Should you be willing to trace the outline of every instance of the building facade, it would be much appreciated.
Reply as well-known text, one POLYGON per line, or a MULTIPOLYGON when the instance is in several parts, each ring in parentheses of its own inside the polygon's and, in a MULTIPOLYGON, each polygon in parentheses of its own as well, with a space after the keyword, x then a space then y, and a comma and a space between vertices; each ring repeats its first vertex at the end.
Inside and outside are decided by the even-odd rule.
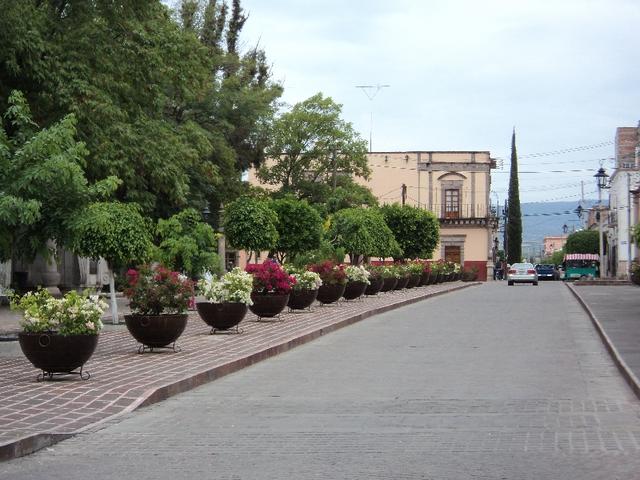
POLYGON ((637 257, 637 246, 631 241, 633 227, 638 221, 634 206, 633 191, 637 189, 640 182, 640 165, 639 161, 640 143, 640 127, 621 127, 616 130, 615 143, 615 167, 610 177, 608 192, 609 198, 609 207, 604 220, 606 227, 606 240, 608 260, 607 265, 607 276, 622 278, 628 278, 630 261, 637 257))
POLYGON ((359 183, 370 188, 381 204, 400 203, 426 209, 434 213, 440 222, 440 242, 434 254, 434 259, 445 259, 462 264, 467 268, 478 268, 479 279, 493 278, 495 254, 494 240, 497 226, 495 213, 491 211, 490 199, 491 181, 491 171, 497 164, 488 151, 407 151, 403 152, 373 152, 368 154, 368 161, 372 174, 368 180, 356 179, 359 183))
POLYGON ((566 243, 568 237, 566 234, 561 236, 548 236, 544 237, 543 252, 544 256, 550 256, 557 251, 562 250, 566 243))

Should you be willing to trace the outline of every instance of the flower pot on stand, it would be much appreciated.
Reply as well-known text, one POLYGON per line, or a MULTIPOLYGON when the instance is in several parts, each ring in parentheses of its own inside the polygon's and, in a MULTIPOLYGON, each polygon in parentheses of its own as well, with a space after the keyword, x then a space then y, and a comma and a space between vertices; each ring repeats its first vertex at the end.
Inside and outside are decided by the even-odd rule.
POLYGON ((404 276, 400 278, 399 278, 394 290, 400 290, 406 288, 409 281, 409 276, 404 276))
POLYGON ((348 281, 345 287, 345 290, 342 296, 347 300, 351 300, 359 298, 363 295, 367 287, 367 283, 362 281, 348 281))
POLYGON ((382 287, 380 291, 382 292, 386 292, 394 290, 396 285, 397 285, 398 279, 395 277, 386 277, 388 278, 384 278, 382 287))
POLYGON ((370 279, 370 283, 365 290, 365 295, 377 295, 380 291, 383 285, 384 281, 385 280, 381 277, 371 277, 370 279))
POLYGON ((285 294, 274 294, 270 293, 264 294, 254 292, 250 295, 254 305, 249 306, 249 308, 252 312, 260 318, 272 318, 280 314, 284 309, 286 307, 289 300, 289 293, 285 294))
POLYGON ((413 288, 417 287, 421 280, 421 275, 419 274, 411 274, 409 277, 407 284, 405 288, 413 288))
POLYGON ((292 290, 290 294, 288 303, 287 304, 290 310, 303 310, 309 308, 313 303, 316 299, 318 295, 318 289, 302 289, 298 290, 292 290))
POLYGON ((319 287, 318 292, 317 300, 323 304, 329 304, 337 302, 341 298, 344 293, 347 284, 336 283, 338 284, 324 284, 319 287))
POLYGON ((208 325, 212 327, 211 334, 221 331, 226 332, 235 327, 235 333, 241 333, 237 326, 244 318, 248 310, 246 303, 236 302, 215 303, 211 302, 196 302, 196 308, 202 320, 208 325))
POLYGON ((82 380, 87 380, 90 376, 89 372, 83 371, 83 366, 87 362, 94 352, 98 342, 99 334, 61 335, 54 332, 32 333, 19 332, 18 336, 20 346, 25 356, 34 366, 43 371, 38 377, 38 381, 50 379, 55 375, 64 374, 78 374, 82 380), (75 372, 79 367, 79 371, 75 372))
POLYGON ((169 348, 176 352, 181 350, 174 344, 186 328, 188 316, 187 314, 168 314, 154 315, 130 314, 125 316, 126 327, 131 334, 141 345, 138 350, 139 354, 146 351, 153 352, 154 349, 165 348, 169 348))

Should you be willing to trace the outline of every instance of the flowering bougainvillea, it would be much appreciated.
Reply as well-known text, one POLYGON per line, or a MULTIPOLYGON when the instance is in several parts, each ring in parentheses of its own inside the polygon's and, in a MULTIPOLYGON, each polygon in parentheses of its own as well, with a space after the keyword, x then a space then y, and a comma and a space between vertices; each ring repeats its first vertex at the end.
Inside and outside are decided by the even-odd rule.
POLYGON ((256 293, 265 294, 270 293, 285 294, 289 293, 296 282, 295 278, 287 273, 275 260, 268 260, 261 264, 248 264, 245 270, 249 273, 253 275, 253 291, 256 293))
POLYGON ((165 313, 169 314, 186 312, 190 301, 194 294, 194 283, 184 275, 161 266, 154 267, 143 266, 139 270, 131 269, 127 271, 127 287, 124 291, 125 296, 129 298, 131 310, 135 313, 145 315, 159 315, 165 313))
POLYGON ((347 278, 344 265, 336 265, 333 261, 327 260, 316 264, 309 265, 308 269, 319 274, 324 285, 346 284, 347 278))

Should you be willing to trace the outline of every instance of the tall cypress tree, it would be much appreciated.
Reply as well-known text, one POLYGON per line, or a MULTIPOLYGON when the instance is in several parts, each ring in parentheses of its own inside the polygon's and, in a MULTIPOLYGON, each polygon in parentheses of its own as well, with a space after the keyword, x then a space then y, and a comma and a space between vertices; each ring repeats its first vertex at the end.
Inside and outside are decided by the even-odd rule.
POLYGON ((506 228, 507 236, 507 263, 512 264, 522 261, 522 226, 521 209, 519 195, 519 184, 518 177, 517 156, 515 138, 515 127, 512 134, 511 157, 511 164, 509 190, 508 201, 508 211, 506 228))

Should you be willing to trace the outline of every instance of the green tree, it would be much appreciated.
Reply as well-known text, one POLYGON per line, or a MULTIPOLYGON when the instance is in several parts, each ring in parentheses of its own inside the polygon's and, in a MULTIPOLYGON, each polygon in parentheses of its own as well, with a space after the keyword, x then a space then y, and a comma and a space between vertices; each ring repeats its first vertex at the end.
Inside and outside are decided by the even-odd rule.
POLYGON ((110 280, 111 304, 114 325, 118 321, 117 306, 115 292, 114 271, 129 265, 147 260, 152 247, 150 230, 146 221, 140 213, 140 209, 137 205, 114 202, 97 202, 88 205, 72 219, 71 224, 73 239, 71 246, 72 251, 78 255, 95 259, 104 258, 107 262, 111 271, 110 280))
POLYGON ((546 264, 560 265, 563 262, 565 253, 566 253, 564 248, 560 249, 562 250, 558 250, 552 253, 551 255, 544 258, 541 263, 546 264))
POLYGON ((165 217, 188 205, 201 207, 207 194, 220 183, 219 171, 211 163, 202 161, 212 152, 212 141, 187 108, 206 93, 210 78, 210 63, 207 50, 192 33, 182 31, 170 17, 167 8, 156 0, 139 0, 128 2, 69 0, 20 1, 0 0, 0 39, 3 45, 0 64, 0 102, 7 90, 24 87, 25 94, 33 103, 36 121, 45 126, 55 123, 64 113, 71 112, 77 117, 78 139, 84 142, 89 152, 85 172, 90 181, 117 175, 123 182, 116 194, 120 200, 138 202, 148 216, 165 217))
POLYGON ((578 231, 571 234, 567 237, 567 241, 565 245, 565 252, 569 254, 576 253, 583 253, 598 254, 599 250, 599 234, 597 230, 581 230, 583 231, 578 231))
POLYGON ((174 215, 168 219, 159 219, 156 230, 156 241, 157 245, 154 249, 154 256, 162 263, 171 269, 183 272, 193 279, 208 271, 218 275, 222 272, 220 257, 217 253, 217 237, 212 227, 202 221, 200 213, 193 209, 187 209, 174 215))
POLYGON ((331 217, 331 225, 328 232, 328 236, 336 246, 342 248, 349 254, 351 263, 359 264, 368 256, 385 257, 392 255, 400 255, 401 251, 391 230, 387 225, 383 216, 378 209, 357 207, 340 210, 331 217))
POLYGON ((341 118, 342 107, 330 98, 319 93, 293 106, 291 110, 282 114, 275 120, 273 128, 273 141, 267 150, 268 158, 273 159, 273 163, 260 168, 257 173, 258 177, 262 182, 273 185, 279 185, 283 192, 291 192, 300 195, 301 186, 310 182, 331 185, 335 190, 338 176, 344 175, 368 178, 370 171, 367 165, 367 142, 354 130, 352 125, 341 118))
POLYGON ((506 222, 506 234, 507 240, 506 244, 507 256, 507 263, 512 264, 522 261, 522 224, 521 209, 519 195, 519 187, 517 157, 515 134, 515 128, 512 134, 511 157, 511 164, 509 188, 508 201, 508 213, 506 222))
POLYGON ((252 166, 259 167, 265 160, 265 149, 270 140, 271 125, 279 97, 282 93, 282 86, 272 80, 265 52, 255 46, 244 53, 239 50, 240 36, 247 19, 239 0, 233 0, 230 10, 227 2, 183 0, 180 11, 180 21, 185 31, 195 34, 206 49, 211 64, 206 95, 190 107, 191 114, 208 133, 214 148, 206 160, 216 167, 226 181, 210 190, 209 201, 214 207, 244 192, 240 173, 252 166))
POLYGON ((372 207, 377 207, 378 203, 377 199, 368 187, 358 184, 350 176, 339 175, 336 180, 336 188, 329 184, 303 180, 298 183, 297 191, 299 197, 306 200, 317 209, 322 216, 325 217, 342 209, 365 206, 372 207))
POLYGON ((640 222, 633 227, 632 234, 632 238, 634 242, 635 242, 637 246, 640 246, 640 222))
POLYGON ((416 258, 431 258, 436 247, 439 241, 439 223, 434 214, 426 210, 406 205, 392 204, 394 205, 384 205, 381 209, 387 224, 393 233, 403 253, 403 258, 415 259, 416 258))
POLYGON ((8 101, 9 106, 4 116, 3 127, 0 131, 0 228, 0 261, 6 261, 15 256, 32 261, 38 252, 47 255, 46 241, 53 238, 61 247, 70 244, 69 222, 85 204, 93 200, 105 198, 117 188, 118 179, 114 177, 90 185, 83 172, 87 150, 83 143, 76 140, 76 121, 74 115, 68 115, 48 128, 42 129, 33 121, 29 106, 21 92, 15 91, 10 94, 8 101))
POLYGON ((282 263, 293 260, 296 255, 319 248, 322 238, 322 220, 318 212, 305 201, 296 199, 292 196, 275 200, 271 203, 271 207, 276 213, 278 219, 276 225, 279 237, 275 249, 278 259, 282 263))
POLYGON ((226 237, 232 247, 245 250, 249 253, 248 262, 251 259, 253 252, 270 251, 276 247, 279 238, 277 228, 278 216, 270 207, 267 201, 261 200, 246 196, 243 196, 226 205, 224 215, 224 229, 226 237))

